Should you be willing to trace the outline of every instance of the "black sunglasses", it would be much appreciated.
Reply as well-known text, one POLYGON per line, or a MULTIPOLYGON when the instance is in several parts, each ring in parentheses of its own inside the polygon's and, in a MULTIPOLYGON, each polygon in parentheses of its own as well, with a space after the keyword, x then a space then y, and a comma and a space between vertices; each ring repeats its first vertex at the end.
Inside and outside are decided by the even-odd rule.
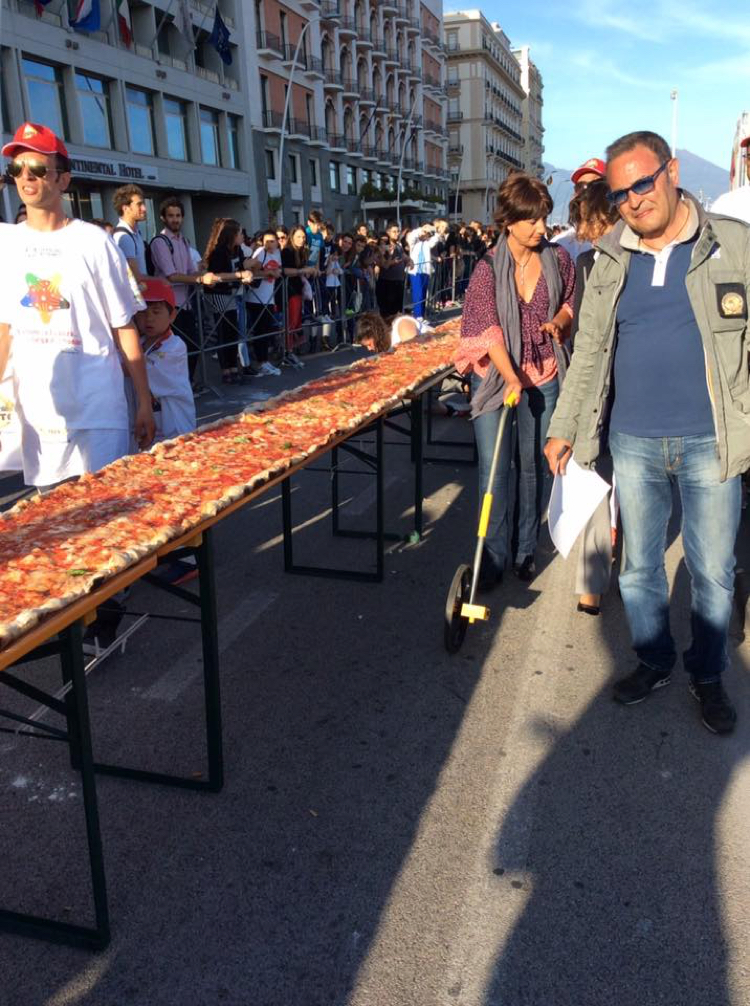
POLYGON ((28 169, 30 174, 35 178, 42 179, 46 177, 48 171, 57 171, 55 167, 50 167, 43 163, 35 161, 11 161, 7 166, 6 170, 8 175, 14 179, 21 177, 24 167, 28 169))
POLYGON ((630 192, 632 192, 637 195, 644 195, 652 191, 655 187, 656 180, 669 164, 669 160, 666 160, 654 174, 639 179, 629 187, 608 192, 606 197, 610 203, 615 206, 620 206, 627 200, 630 192))

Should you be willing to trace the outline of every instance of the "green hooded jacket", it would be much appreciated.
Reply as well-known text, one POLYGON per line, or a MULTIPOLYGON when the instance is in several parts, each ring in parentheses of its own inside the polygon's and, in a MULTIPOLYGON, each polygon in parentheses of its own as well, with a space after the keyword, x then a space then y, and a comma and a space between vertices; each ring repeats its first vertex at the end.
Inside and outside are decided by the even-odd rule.
MULTIPOLYGON (((683 197, 692 201, 698 213, 699 229, 685 281, 703 343, 707 383, 712 409, 723 481, 750 468, 750 386, 748 308, 750 292, 750 226, 735 219, 705 212, 693 196, 683 192, 683 197)), ((608 414, 613 362, 617 337, 616 313, 618 301, 626 280, 631 253, 619 243, 626 224, 622 221, 596 244, 600 252, 587 283, 581 306, 573 356, 550 424, 548 436, 572 442, 577 463, 590 467, 598 457, 608 414)))

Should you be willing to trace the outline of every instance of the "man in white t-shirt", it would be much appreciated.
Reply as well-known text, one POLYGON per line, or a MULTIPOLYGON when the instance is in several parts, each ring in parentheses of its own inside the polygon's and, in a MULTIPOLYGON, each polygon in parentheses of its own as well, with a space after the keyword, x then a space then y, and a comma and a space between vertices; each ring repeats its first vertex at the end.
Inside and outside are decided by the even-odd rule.
POLYGON ((138 229, 139 224, 147 219, 147 210, 143 191, 137 185, 128 184, 118 188, 113 195, 113 206, 118 215, 118 222, 112 234, 112 238, 125 256, 131 270, 139 283, 144 282, 148 277, 145 242, 138 229))
POLYGON ((746 184, 719 196, 710 207, 712 213, 718 213, 722 215, 736 218, 750 224, 750 135, 741 142, 747 178, 746 184))
POLYGON ((21 424, 23 472, 26 483, 43 487, 98 469, 129 452, 129 427, 123 365, 132 379, 137 399, 135 434, 140 448, 148 447, 154 438, 154 422, 144 360, 133 318, 141 306, 124 257, 102 228, 66 217, 61 199, 70 182, 70 164, 64 143, 47 127, 26 122, 2 149, 2 155, 13 158, 7 168, 28 211, 27 223, 0 230, 0 381, 12 346, 16 401, 21 424))

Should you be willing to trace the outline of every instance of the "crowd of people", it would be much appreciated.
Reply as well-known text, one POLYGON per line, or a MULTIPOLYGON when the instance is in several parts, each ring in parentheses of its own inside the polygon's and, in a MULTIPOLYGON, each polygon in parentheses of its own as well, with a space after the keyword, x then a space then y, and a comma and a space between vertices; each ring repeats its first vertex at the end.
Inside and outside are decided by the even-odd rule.
POLYGON ((610 484, 618 502, 603 500, 581 535, 575 588, 580 612, 596 616, 608 586, 618 525, 625 538, 619 583, 639 665, 614 685, 615 700, 631 706, 670 682, 677 656, 669 622, 669 600, 664 558, 673 487, 680 491, 685 558, 692 584, 692 644, 682 657, 704 724, 715 733, 731 733, 737 716, 723 686, 743 475, 750 467, 750 376, 747 351, 750 226, 729 215, 709 213, 679 184, 679 165, 663 138, 652 132, 629 133, 575 171, 569 229, 556 235, 547 226, 553 203, 545 183, 519 171, 499 187, 494 227, 452 226, 440 219, 405 232, 395 223, 378 235, 365 224, 340 236, 313 210, 305 226, 269 228, 250 237, 235 219, 218 218, 201 253, 183 235, 184 209, 178 197, 166 198, 159 209, 162 229, 147 242, 139 230, 147 214, 143 191, 129 184, 116 192, 117 226, 93 226, 66 216, 63 198, 70 181, 70 162, 63 142, 46 127, 26 122, 2 151, 27 215, 23 225, 1 225, 0 246, 4 282, 0 298, 0 380, 10 372, 19 425, 17 461, 27 484, 44 489, 194 427, 193 370, 201 344, 201 311, 211 312, 222 382, 278 374, 274 361, 299 368, 300 338, 312 317, 322 329, 338 323, 344 338, 380 353, 427 330, 425 305, 462 302, 462 333, 454 365, 469 386, 481 488, 494 496, 478 587, 491 591, 509 565, 522 582, 535 578, 537 542, 553 475, 563 476, 569 463, 595 469, 610 484), (492 486, 487 486, 503 408, 511 407, 492 486), (193 292, 206 288, 198 306, 193 292))

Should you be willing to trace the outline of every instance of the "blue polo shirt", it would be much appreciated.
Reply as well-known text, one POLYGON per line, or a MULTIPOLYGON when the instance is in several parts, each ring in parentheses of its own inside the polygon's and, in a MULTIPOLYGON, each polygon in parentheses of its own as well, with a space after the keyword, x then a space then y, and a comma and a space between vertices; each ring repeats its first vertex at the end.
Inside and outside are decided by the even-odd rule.
POLYGON ((617 341, 614 362, 614 400, 610 420, 610 430, 642 437, 673 437, 714 434, 714 428, 701 335, 689 298, 685 281, 695 243, 695 239, 669 247, 657 255, 632 251, 625 285, 617 307, 617 341))

